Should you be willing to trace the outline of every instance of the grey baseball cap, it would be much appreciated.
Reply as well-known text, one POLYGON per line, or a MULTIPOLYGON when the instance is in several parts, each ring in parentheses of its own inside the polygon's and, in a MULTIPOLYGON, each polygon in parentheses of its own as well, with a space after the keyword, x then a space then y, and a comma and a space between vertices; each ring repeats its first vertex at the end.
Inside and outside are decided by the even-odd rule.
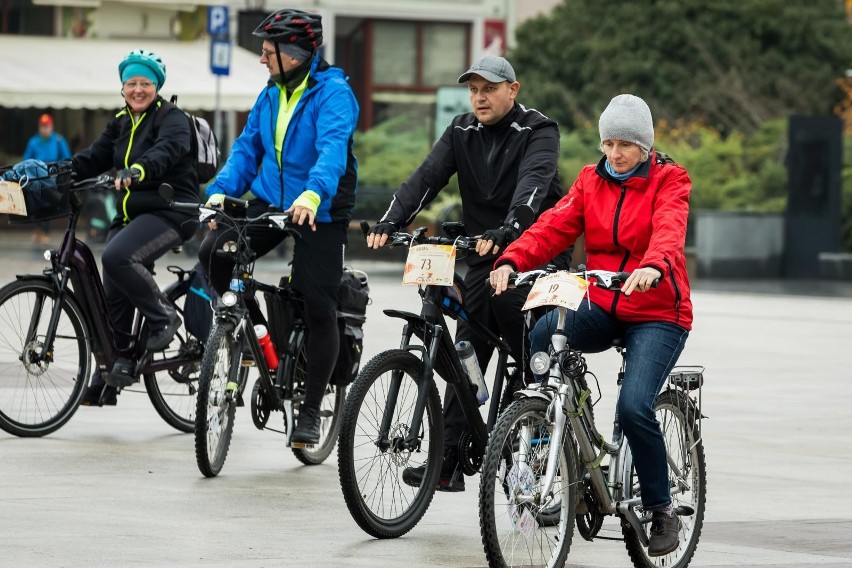
POLYGON ((457 79, 459 84, 464 83, 468 81, 473 74, 478 75, 490 82, 495 83, 506 81, 513 83, 517 80, 514 70, 511 65, 505 58, 492 55, 486 55, 475 61, 469 69, 457 79))

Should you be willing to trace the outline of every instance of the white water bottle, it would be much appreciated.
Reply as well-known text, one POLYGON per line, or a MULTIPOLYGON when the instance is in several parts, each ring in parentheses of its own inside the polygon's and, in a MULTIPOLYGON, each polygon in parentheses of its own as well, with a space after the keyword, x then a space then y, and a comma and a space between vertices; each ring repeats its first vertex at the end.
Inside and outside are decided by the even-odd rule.
POLYGON ((462 365, 472 385, 476 386, 476 399, 480 405, 484 404, 487 400, 489 396, 488 390, 474 350, 472 344, 468 341, 460 341, 455 346, 462 365))

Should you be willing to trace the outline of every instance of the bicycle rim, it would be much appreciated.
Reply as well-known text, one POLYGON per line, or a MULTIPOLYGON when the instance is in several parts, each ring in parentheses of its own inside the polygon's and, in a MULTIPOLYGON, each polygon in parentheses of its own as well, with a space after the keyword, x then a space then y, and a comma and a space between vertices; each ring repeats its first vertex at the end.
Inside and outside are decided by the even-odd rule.
MULTIPOLYGON (((165 422, 181 432, 189 433, 194 431, 198 385, 203 351, 203 344, 186 332, 185 327, 181 326, 167 349, 153 355, 153 362, 181 359, 186 362, 180 367, 155 373, 145 373, 144 378, 147 393, 155 409, 165 422)), ((189 283, 185 281, 166 291, 166 295, 175 307, 182 320, 184 302, 189 283)))
MULTIPOLYGON (((657 399, 655 406, 656 415, 662 431, 670 464, 668 473, 670 486, 675 490, 672 496, 673 507, 687 507, 695 512, 690 515, 680 515, 679 547, 668 555, 651 558, 630 526, 623 526, 626 547, 633 563, 638 568, 667 567, 684 568, 689 564, 696 550, 703 525, 706 494, 706 468, 703 444, 699 438, 695 409, 682 392, 672 389, 663 392, 657 399), (682 475, 676 475, 672 463, 682 475)), ((626 497, 641 497, 641 489, 631 460, 629 465, 631 474, 626 497)), ((637 506, 637 513, 641 518, 646 514, 641 506, 637 506)), ((651 528, 648 521, 645 530, 651 528)))
MULTIPOLYGON (((211 477, 218 475, 226 459, 232 435, 236 404, 234 387, 229 387, 232 356, 238 355, 231 332, 233 326, 216 322, 210 334, 201 367, 197 400, 195 431, 196 458, 199 469, 204 476, 211 477)), ((240 379, 233 377, 235 384, 240 379)))
POLYGON ((5 286, 0 292, 0 428, 14 435, 25 437, 38 437, 51 433, 66 423, 78 409, 90 370, 90 345, 81 311, 69 292, 61 306, 56 335, 50 360, 38 360, 44 351, 44 340, 56 299, 56 294, 51 284, 44 281, 18 281, 5 286), (42 307, 36 316, 38 306, 42 307), (28 336, 30 329, 35 331, 28 336))
POLYGON ((434 382, 428 385, 427 401, 421 428, 417 435, 420 443, 418 448, 407 450, 400 445, 408 435, 412 414, 415 408, 420 377, 420 360, 406 351, 394 350, 377 355, 363 369, 350 389, 342 420, 338 454, 339 475, 345 501, 353 518, 364 531, 377 538, 394 538, 409 532, 424 515, 434 495, 441 465, 443 420, 439 397, 434 382), (379 434, 389 391, 396 375, 400 383, 399 393, 393 409, 387 439, 381 441, 379 434), (406 468, 424 467, 423 480, 418 487, 407 486, 402 477, 406 468))
POLYGON ((572 542, 576 507, 577 484, 574 454, 563 446, 557 454, 558 463, 553 487, 548 495, 542 495, 541 490, 549 458, 552 423, 547 418, 548 402, 540 399, 520 399, 508 407, 498 420, 490 436, 483 464, 479 493, 481 535, 490 567, 528 566, 560 567, 564 565, 572 542), (545 515, 549 522, 538 522, 538 518, 545 515), (563 472, 570 472, 565 478, 563 472))

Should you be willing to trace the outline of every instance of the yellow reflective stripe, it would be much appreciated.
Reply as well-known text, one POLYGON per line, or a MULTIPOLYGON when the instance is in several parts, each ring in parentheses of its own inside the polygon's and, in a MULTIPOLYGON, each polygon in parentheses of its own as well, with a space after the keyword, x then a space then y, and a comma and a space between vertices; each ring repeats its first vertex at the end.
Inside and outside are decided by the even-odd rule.
MULTIPOLYGON (((138 120, 134 120, 133 114, 127 114, 131 122, 131 131, 126 153, 124 158, 125 168, 130 167, 128 163, 130 152, 132 148, 134 135, 137 128, 147 114, 143 113, 138 120)), ((129 186, 126 190, 126 194, 122 202, 122 210, 125 224, 130 220, 127 210, 127 202, 130 195, 129 186)))
POLYGON ((311 210, 315 216, 321 201, 320 195, 313 191, 309 190, 305 190, 293 203, 294 206, 300 206, 311 210))
POLYGON ((146 173, 144 168, 141 164, 135 163, 129 167, 137 169, 140 173, 139 182, 143 181, 145 178, 146 173))

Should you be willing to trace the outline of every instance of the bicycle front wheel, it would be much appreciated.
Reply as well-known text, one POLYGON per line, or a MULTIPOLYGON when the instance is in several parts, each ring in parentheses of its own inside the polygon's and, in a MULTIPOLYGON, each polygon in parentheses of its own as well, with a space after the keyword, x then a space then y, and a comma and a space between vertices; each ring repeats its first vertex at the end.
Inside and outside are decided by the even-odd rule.
POLYGON ((483 463, 479 498, 481 533, 486 556, 490 567, 538 566, 563 567, 572 543, 577 497, 576 460, 570 440, 570 432, 564 432, 562 446, 554 456, 557 461, 554 482, 548 494, 542 494, 542 485, 551 456, 552 422, 548 416, 548 401, 535 398, 523 398, 513 403, 500 415, 490 436, 483 463))
MULTIPOLYGON (((706 466, 703 446, 698 425, 697 409, 684 392, 670 388, 659 395, 655 404, 655 411, 664 438, 669 466, 669 485, 672 490, 672 504, 679 512, 680 527, 678 548, 668 555, 657 557, 650 557, 630 524, 622 522, 622 529, 628 554, 636 568, 668 567, 685 568, 693 558, 701 533, 705 511, 706 489, 706 466)), ((625 498, 641 497, 641 490, 631 458, 624 466, 630 470, 630 480, 625 485, 625 498)), ((641 519, 645 513, 640 504, 637 508, 637 513, 641 519)))
MULTIPOLYGON (((320 438, 318 444, 311 448, 292 448, 293 454, 299 461, 306 465, 317 465, 323 463, 332 452, 337 441, 340 429, 342 411, 345 401, 345 395, 346 387, 328 384, 326 388, 325 395, 322 400, 320 410, 320 438)), ((304 393, 305 380, 308 380, 307 373, 307 366, 306 343, 303 335, 298 351, 298 355, 292 369, 294 376, 293 384, 304 393)))
POLYGON ((416 405, 418 390, 423 380, 420 373, 421 361, 408 351, 392 350, 377 355, 365 366, 352 386, 344 409, 339 441, 338 460, 340 482, 346 504, 355 521, 365 532, 377 538, 396 538, 410 531, 426 512, 434 495, 442 462, 443 418, 439 396, 434 381, 427 385, 426 402, 420 429, 413 433, 409 430, 416 405), (422 478, 418 486, 409 486, 402 480, 405 469, 418 470, 422 478), (383 420, 388 430, 382 433, 383 420), (388 400, 395 393, 395 403, 388 400), (415 443, 410 443, 412 433, 415 443))
POLYGON ((239 382, 247 372, 247 368, 241 366, 239 360, 241 353, 233 335, 234 325, 230 322, 217 321, 211 330, 201 366, 197 399, 195 430, 195 444, 197 464, 201 473, 207 477, 216 476, 221 471, 228 453, 233 429, 239 382))
MULTIPOLYGON (((197 394, 202 355, 204 351, 203 344, 187 332, 183 325, 178 330, 170 345, 161 352, 153 354, 153 362, 175 360, 186 361, 180 367, 155 373, 145 373, 143 377, 147 393, 152 404, 164 421, 179 431, 189 433, 194 431, 197 394)), ((184 303, 189 287, 189 279, 174 284, 165 290, 166 296, 176 309, 182 320, 184 319, 184 303)))
POLYGON ((57 430, 71 418, 79 406, 90 373, 91 346, 81 310, 71 294, 67 292, 59 308, 56 332, 51 352, 46 352, 45 339, 51 317, 57 301, 56 291, 50 282, 43 280, 18 280, 0 289, 0 428, 12 434, 23 437, 40 437, 57 430))

